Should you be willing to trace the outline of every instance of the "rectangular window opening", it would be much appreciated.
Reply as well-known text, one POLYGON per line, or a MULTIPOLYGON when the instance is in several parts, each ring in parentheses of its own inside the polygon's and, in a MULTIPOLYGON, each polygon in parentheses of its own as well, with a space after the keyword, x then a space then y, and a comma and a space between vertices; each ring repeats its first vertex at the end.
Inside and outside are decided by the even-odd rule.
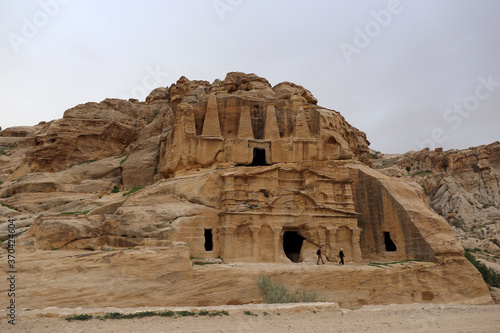
POLYGON ((206 251, 213 251, 213 238, 212 229, 205 229, 204 232, 205 243, 204 246, 206 251))

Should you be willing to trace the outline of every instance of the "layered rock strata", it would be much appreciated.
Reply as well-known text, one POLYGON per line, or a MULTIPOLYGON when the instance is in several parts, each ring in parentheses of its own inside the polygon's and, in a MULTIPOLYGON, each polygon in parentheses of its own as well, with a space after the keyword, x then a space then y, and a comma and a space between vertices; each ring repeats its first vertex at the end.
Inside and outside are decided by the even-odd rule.
MULTIPOLYGON (((431 210, 420 186, 383 175, 370 167, 368 143, 364 134, 347 123, 339 113, 319 106, 311 93, 302 87, 286 82, 273 87, 264 79, 253 74, 229 73, 222 82, 193 81, 183 78, 170 87, 155 89, 144 102, 112 100, 78 106, 66 112, 63 119, 40 125, 31 130, 5 130, 0 138, 14 145, 13 133, 24 133, 23 158, 14 146, 8 153, 15 157, 1 165, 0 201, 3 205, 2 218, 13 217, 20 221, 33 221, 28 231, 18 238, 17 245, 26 251, 59 249, 77 251, 111 250, 109 256, 98 256, 104 265, 123 271, 132 264, 144 272, 150 264, 168 262, 169 266, 143 278, 157 281, 146 288, 154 293, 163 285, 168 285, 174 296, 155 300, 153 305, 198 304, 238 304, 257 300, 255 285, 242 295, 235 295, 233 290, 241 288, 240 280, 252 283, 257 273, 295 276, 296 266, 286 266, 280 271, 268 270, 264 263, 296 265, 316 261, 315 251, 321 244, 327 257, 334 262, 341 248, 352 266, 348 274, 358 274, 361 282, 374 275, 384 286, 399 281, 392 292, 398 296, 386 297, 390 291, 365 293, 352 284, 341 292, 325 280, 319 280, 315 288, 333 301, 344 291, 349 305, 389 302, 446 301, 474 303, 491 301, 487 287, 463 255, 463 250, 446 221, 431 210), (400 270, 387 272, 366 266, 369 261, 406 261, 426 261, 410 274, 402 274, 400 270), (191 268, 188 257, 211 259, 220 258, 225 262, 206 271, 191 268), (179 292, 192 284, 211 291, 214 299, 179 292), (144 257, 144 267, 123 252, 125 247, 144 257), (463 287, 461 282, 465 277, 474 281, 463 287), (249 267, 241 270, 231 269, 242 263, 249 267), (415 291, 421 286, 426 294, 415 291)), ((319 272, 305 265, 296 284, 300 284, 319 272)), ((67 281, 72 258, 58 268, 67 281)), ((125 287, 132 281, 117 273, 117 286, 125 287)), ((76 304, 90 304, 90 298, 78 293, 76 304)), ((130 301, 137 300, 140 292, 129 291, 130 301)), ((333 270, 335 277, 342 280, 345 271, 333 270)), ((379 283, 374 280, 366 288, 374 291, 379 283)), ((123 302, 111 296, 111 302, 123 302)))
POLYGON ((382 172, 395 177, 418 182, 424 190, 429 203, 435 211, 447 220, 465 247, 473 249, 478 248, 500 254, 500 143, 496 142, 491 144, 462 150, 454 150, 444 151, 440 148, 433 151, 427 149, 407 153, 403 155, 392 155, 372 154, 374 166, 382 172))

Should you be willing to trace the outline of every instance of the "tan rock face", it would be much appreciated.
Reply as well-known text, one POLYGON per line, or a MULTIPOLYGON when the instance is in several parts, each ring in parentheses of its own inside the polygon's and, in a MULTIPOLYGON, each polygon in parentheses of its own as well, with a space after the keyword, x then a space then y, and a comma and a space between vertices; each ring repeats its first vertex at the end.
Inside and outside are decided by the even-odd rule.
POLYGON ((496 142, 489 145, 466 149, 460 151, 456 150, 444 151, 440 148, 433 151, 426 149, 416 152, 411 152, 398 156, 393 156, 389 159, 383 158, 373 160, 376 167, 386 174, 400 176, 404 179, 411 179, 418 182, 424 189, 428 200, 433 209, 439 214, 444 217, 453 228, 465 247, 470 248, 479 248, 494 252, 500 253, 500 202, 500 143, 496 142))
MULTIPOLYGON (((329 301, 341 296, 349 306, 383 302, 387 292, 376 293, 377 286, 397 280, 399 297, 386 299, 390 302, 441 301, 449 298, 462 303, 491 300, 486 286, 463 256, 463 250, 446 221, 431 210, 420 186, 383 175, 369 166, 368 142, 364 134, 350 125, 335 111, 320 107, 310 91, 287 81, 272 87, 268 81, 253 74, 229 73, 222 82, 191 81, 183 77, 171 87, 155 89, 144 103, 110 100, 78 106, 67 111, 63 118, 29 130, 6 131, 3 142, 17 143, 12 150, 13 156, 23 149, 27 157, 0 164, 4 181, 0 186, 3 218, 29 219, 33 224, 18 240, 20 249, 33 250, 34 257, 42 250, 119 250, 140 247, 137 261, 123 252, 97 257, 103 271, 108 263, 125 288, 128 282, 119 273, 135 265, 135 275, 167 260, 172 267, 143 278, 157 281, 145 288, 152 292, 166 283, 176 290, 168 300, 169 304, 235 304, 258 301, 254 284, 255 272, 266 272, 271 265, 284 264, 284 269, 272 270, 271 275, 278 277, 296 270, 292 263, 303 263, 304 267, 292 285, 299 287, 315 276, 314 289, 324 292, 329 301), (336 292, 325 274, 313 270, 319 244, 326 257, 337 263, 340 248, 351 266, 348 275, 333 271, 347 286, 341 291, 336 292), (366 267, 367 261, 398 261, 425 260, 415 271, 405 272, 366 267), (225 265, 204 271, 190 269, 189 256, 209 259, 222 258, 225 265), (461 289, 459 279, 470 278, 474 287, 461 289), (201 289, 213 291, 214 300, 198 294, 201 289), (359 273, 359 280, 343 281, 352 273, 359 273), (357 285, 363 281, 371 292, 359 291, 357 285), (450 287, 444 288, 437 280, 444 277, 450 287), (239 262, 248 266, 242 270, 232 270, 239 262), (17 141, 15 133, 23 133, 25 142, 17 141), (245 295, 235 295, 234 288, 246 290, 245 295), (185 291, 188 285, 198 286, 185 291)), ((65 284, 70 284, 72 259, 59 266, 65 284)), ((128 299, 111 288, 108 303, 130 304, 128 299)), ((77 292, 73 304, 91 304, 92 300, 77 292)), ((159 293, 149 301, 157 304, 164 294, 159 293)), ((68 304, 57 296, 51 301, 68 304)), ((135 300, 140 293, 130 293, 135 300)))
MULTIPOLYGON (((16 300, 22 309, 28 306, 32 310, 53 307, 82 308, 110 307, 114 308, 168 306, 201 306, 258 303, 262 300, 255 282, 259 275, 265 275, 293 290, 316 292, 319 299, 336 303, 345 308, 356 308, 368 304, 448 303, 483 304, 491 300, 481 285, 471 282, 481 278, 477 270, 463 270, 464 263, 458 260, 450 262, 445 266, 426 262, 411 262, 386 266, 340 266, 334 263, 318 266, 314 264, 231 264, 191 265, 189 249, 183 244, 175 244, 170 247, 160 247, 144 249, 125 249, 106 251, 94 251, 70 250, 23 252, 20 257, 18 270, 23 279, 19 285, 16 300)), ((7 293, 1 289, 3 298, 7 293)))
POLYGON ((122 154, 130 143, 136 138, 140 128, 154 115, 152 109, 136 103, 110 99, 99 103, 87 103, 66 111, 62 119, 51 122, 35 136, 35 146, 27 156, 27 163, 31 172, 47 171, 53 172, 67 169, 73 165, 88 161, 101 159, 122 154))
POLYGON ((0 132, 0 181, 5 181, 8 177, 11 178, 16 170, 21 174, 27 170, 27 166, 25 167, 23 172, 19 172, 21 168, 19 167, 26 161, 26 154, 30 152, 33 148, 33 144, 34 138, 45 125, 45 122, 32 127, 15 127, 6 129, 0 132))
POLYGON ((288 163, 356 158, 368 164, 368 142, 364 134, 346 123, 343 117, 334 111, 318 107, 316 101, 308 91, 301 87, 290 83, 282 83, 273 88, 266 80, 253 75, 245 75, 241 73, 229 73, 224 81, 216 82, 212 85, 202 81, 190 81, 183 78, 170 88, 173 110, 167 115, 169 126, 162 132, 159 168, 163 177, 172 177, 179 171, 211 166, 216 166, 288 163))

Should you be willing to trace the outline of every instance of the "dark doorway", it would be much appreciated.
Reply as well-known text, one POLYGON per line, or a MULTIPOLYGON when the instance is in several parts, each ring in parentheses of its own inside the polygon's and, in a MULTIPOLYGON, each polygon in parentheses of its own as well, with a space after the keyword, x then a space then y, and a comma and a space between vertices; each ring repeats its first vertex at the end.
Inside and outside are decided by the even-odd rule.
POLYGON ((390 232, 385 232, 384 230, 384 240, 386 251, 388 251, 393 252, 397 250, 396 246, 392 240, 390 236, 390 232))
POLYGON ((253 158, 251 166, 263 166, 267 165, 266 162, 266 153, 265 149, 258 148, 254 148, 253 153, 253 158))
POLYGON ((287 257, 293 262, 298 262, 299 260, 300 253, 304 238, 294 231, 285 231, 283 237, 283 245, 284 251, 287 257))
POLYGON ((206 251, 212 251, 213 249, 213 238, 212 229, 205 229, 204 232, 205 242, 204 246, 206 251))

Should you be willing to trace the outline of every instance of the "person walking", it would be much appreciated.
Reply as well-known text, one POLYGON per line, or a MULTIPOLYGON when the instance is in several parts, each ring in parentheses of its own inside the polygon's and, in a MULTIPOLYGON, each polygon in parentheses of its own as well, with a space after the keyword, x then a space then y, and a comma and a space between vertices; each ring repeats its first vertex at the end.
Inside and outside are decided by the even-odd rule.
POLYGON ((321 245, 320 245, 316 253, 318 257, 317 261, 317 265, 319 265, 319 261, 321 260, 322 264, 325 264, 322 257, 322 252, 321 248, 322 249, 321 245))
POLYGON ((344 254, 343 249, 342 247, 339 253, 340 260, 339 264, 344 265, 344 259, 345 255, 344 254))

